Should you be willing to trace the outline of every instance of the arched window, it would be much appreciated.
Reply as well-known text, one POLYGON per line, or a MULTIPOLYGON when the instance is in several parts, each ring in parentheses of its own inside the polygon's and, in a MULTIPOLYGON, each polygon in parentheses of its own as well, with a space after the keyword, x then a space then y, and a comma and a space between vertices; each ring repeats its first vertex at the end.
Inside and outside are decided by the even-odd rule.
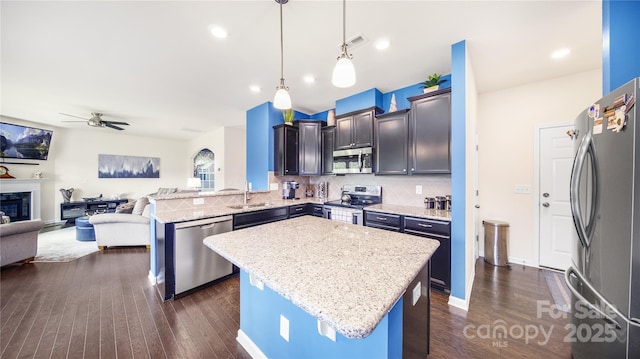
POLYGON ((213 191, 215 188, 215 158, 214 153, 210 150, 205 148, 201 150, 195 155, 194 160, 194 177, 200 178, 201 182, 201 191, 213 191))

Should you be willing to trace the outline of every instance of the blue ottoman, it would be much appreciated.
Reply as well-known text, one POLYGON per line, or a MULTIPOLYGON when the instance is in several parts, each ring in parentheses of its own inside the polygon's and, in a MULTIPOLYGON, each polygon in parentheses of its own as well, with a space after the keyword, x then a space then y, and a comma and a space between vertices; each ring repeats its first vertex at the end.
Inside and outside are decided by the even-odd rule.
POLYGON ((76 240, 81 241, 95 241, 95 234, 93 226, 89 221, 89 217, 85 216, 86 217, 82 217, 76 218, 75 222, 76 228, 76 240))

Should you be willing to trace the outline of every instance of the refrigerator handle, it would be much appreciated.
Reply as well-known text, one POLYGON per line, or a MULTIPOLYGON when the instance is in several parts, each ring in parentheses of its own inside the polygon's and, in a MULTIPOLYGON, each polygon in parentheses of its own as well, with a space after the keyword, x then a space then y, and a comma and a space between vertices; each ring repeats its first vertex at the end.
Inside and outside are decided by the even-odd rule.
POLYGON ((595 295, 601 304, 611 309, 611 311, 607 310, 608 313, 614 312, 615 316, 620 318, 630 325, 637 327, 640 327, 640 322, 637 318, 629 319, 613 305, 606 300, 572 265, 565 272, 565 281, 569 289, 578 300, 584 303, 592 310, 609 322, 615 325, 618 330, 622 329, 619 323, 613 318, 598 307, 584 298, 573 285, 570 279, 571 275, 573 275, 595 295))
POLYGON ((580 211, 580 200, 579 195, 580 177, 584 163, 588 154, 591 141, 591 134, 589 131, 586 136, 582 139, 575 157, 570 178, 570 207, 572 215, 577 232, 579 240, 583 248, 588 248, 589 244, 587 238, 587 234, 586 227, 584 223, 584 220, 580 211))

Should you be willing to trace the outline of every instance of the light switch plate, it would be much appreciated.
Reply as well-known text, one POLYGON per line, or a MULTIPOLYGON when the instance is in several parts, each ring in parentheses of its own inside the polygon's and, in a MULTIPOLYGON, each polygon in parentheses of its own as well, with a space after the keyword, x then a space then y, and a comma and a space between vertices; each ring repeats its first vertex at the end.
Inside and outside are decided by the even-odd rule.
POLYGON ((416 185, 416 194, 422 194, 422 185, 416 185))
POLYGON ((280 336, 284 338, 288 343, 289 341, 289 321, 287 318, 282 315, 280 315, 280 336))
POLYGON ((204 198, 194 198, 193 201, 193 205, 200 205, 204 204, 204 198))
POLYGON ((270 190, 278 190, 279 186, 278 183, 271 183, 270 186, 270 190))
POLYGON ((531 192, 531 190, 530 185, 515 185, 514 190, 515 193, 520 194, 530 194, 531 192))

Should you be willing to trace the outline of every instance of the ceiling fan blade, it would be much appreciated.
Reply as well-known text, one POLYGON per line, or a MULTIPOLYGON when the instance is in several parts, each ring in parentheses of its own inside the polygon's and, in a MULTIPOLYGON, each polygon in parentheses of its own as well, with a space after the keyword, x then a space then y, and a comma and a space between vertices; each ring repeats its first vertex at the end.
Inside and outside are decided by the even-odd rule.
POLYGON ((111 121, 107 121, 103 120, 102 122, 110 124, 119 125, 129 125, 128 123, 124 122, 111 121))
POLYGON ((118 130, 124 130, 123 128, 116 126, 113 125, 104 121, 103 122, 106 127, 112 128, 118 130))
MULTIPOLYGON (((59 113, 59 114, 63 115, 77 118, 85 120, 85 121, 88 120, 88 119, 81 117, 69 114, 63 113, 59 113)), ((63 122, 65 122, 64 120, 63 122)))

